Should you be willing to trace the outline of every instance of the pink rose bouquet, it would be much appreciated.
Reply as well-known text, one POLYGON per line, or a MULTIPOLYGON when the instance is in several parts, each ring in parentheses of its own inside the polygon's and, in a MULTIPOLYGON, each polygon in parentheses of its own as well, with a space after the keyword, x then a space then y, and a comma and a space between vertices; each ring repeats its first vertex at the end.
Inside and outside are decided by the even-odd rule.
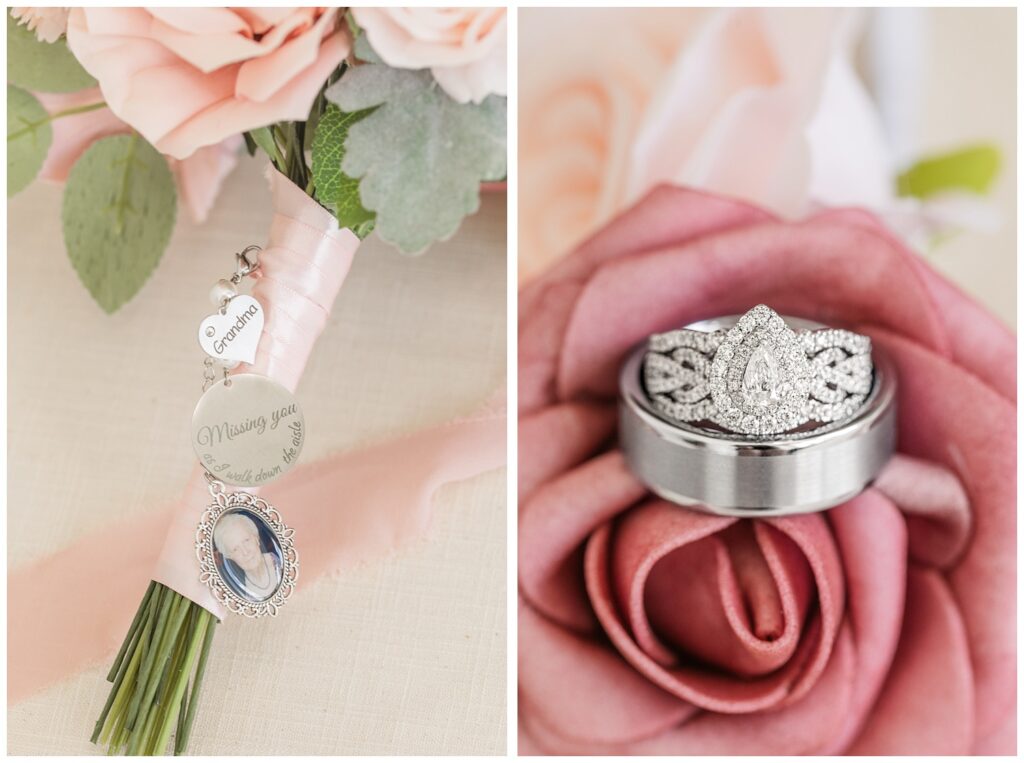
POLYGON ((361 239, 373 231, 403 251, 414 254, 453 234, 464 217, 478 209, 480 184, 505 177, 505 10, 485 9, 207 8, 17 8, 8 14, 9 64, 8 195, 16 194, 38 176, 67 182, 62 213, 66 247, 75 270, 103 310, 115 312, 141 289, 169 242, 179 196, 198 221, 204 218, 243 141, 251 155, 261 150, 278 170, 361 239))
MULTIPOLYGON (((198 219, 204 217, 241 147, 270 159, 275 214, 255 291, 268 315, 259 354, 250 368, 294 389, 361 239, 373 231, 405 252, 415 253, 454 233, 465 216, 477 210, 481 184, 506 175, 505 11, 462 9, 368 11, 322 7, 226 8, 126 8, 16 9, 8 14, 8 195, 16 194, 38 176, 65 182, 61 217, 70 262, 101 308, 112 313, 138 294, 171 239, 179 196, 198 219), (403 35, 387 27, 384 17, 403 28, 403 35)), ((186 749, 216 619, 224 614, 186 563, 194 561, 194 517, 178 513, 152 580, 107 677, 113 684, 92 736, 112 753, 163 754, 172 740, 176 754, 186 749)), ((187 493, 203 495, 205 483, 198 470, 187 493)))
POLYGON ((521 293, 519 337, 519 686, 522 753, 587 754, 1013 754, 1015 749, 1016 353, 1013 334, 914 255, 866 213, 840 209, 790 223, 744 203, 689 190, 659 187, 521 293), (651 495, 628 471, 615 444, 617 370, 629 350, 647 335, 703 318, 740 312, 762 301, 781 311, 864 332, 895 363, 899 385, 899 451, 873 487, 829 512, 763 520, 739 520, 687 510, 651 495))

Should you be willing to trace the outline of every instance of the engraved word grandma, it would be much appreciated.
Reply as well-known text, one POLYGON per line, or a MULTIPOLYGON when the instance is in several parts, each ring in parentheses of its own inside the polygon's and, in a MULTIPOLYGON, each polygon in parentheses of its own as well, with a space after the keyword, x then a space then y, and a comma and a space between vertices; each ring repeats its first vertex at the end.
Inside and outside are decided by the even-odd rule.
POLYGON ((253 318, 259 313, 259 309, 257 305, 253 304, 240 314, 237 320, 227 331, 222 338, 216 339, 213 344, 214 350, 218 353, 223 354, 230 343, 238 336, 241 331, 249 322, 253 318))

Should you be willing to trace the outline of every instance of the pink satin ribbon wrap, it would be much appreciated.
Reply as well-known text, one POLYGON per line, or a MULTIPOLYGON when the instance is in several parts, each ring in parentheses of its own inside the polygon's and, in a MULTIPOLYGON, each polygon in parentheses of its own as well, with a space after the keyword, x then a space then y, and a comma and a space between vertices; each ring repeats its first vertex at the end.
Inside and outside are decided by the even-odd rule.
MULTIPOLYGON (((156 579, 196 601, 220 617, 224 612, 198 581, 193 538, 200 511, 209 499, 205 481, 197 468, 180 502, 108 527, 56 553, 10 572, 8 586, 8 702, 12 704, 109 656, 117 648, 150 578, 156 579), (86 579, 94 581, 85 589, 67 582, 86 579), (110 547, 120 549, 115 560, 109 553, 110 547)), ((424 530, 430 519, 430 499, 439 486, 505 465, 506 418, 501 391, 475 415, 301 466, 260 491, 282 510, 296 533, 301 563, 299 592, 318 578, 385 555, 424 530)), ((268 314, 253 370, 267 375, 294 390, 345 277, 359 241, 349 231, 338 229, 333 217, 276 172, 271 175, 275 214, 268 245, 261 256, 262 274, 252 291, 268 314)))
MULTIPOLYGON (((264 308, 265 322, 255 361, 251 366, 241 365, 237 372, 251 372, 266 375, 294 392, 317 339, 322 332, 360 241, 349 229, 341 229, 332 215, 279 173, 270 168, 269 175, 275 210, 267 245, 259 255, 260 273, 251 292, 264 308)), ((199 512, 211 499, 201 467, 197 466, 170 527, 153 578, 198 603, 222 620, 226 611, 196 576, 195 533, 199 512)))

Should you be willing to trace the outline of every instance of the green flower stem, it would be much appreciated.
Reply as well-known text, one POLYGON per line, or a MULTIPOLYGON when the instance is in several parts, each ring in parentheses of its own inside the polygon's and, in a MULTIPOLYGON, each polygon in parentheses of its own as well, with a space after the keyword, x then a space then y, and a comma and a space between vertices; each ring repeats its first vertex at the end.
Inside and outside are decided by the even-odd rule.
MULTIPOLYGON (((152 582, 133 622, 130 632, 130 638, 126 638, 115 663, 119 668, 116 675, 112 681, 113 685, 100 717, 96 723, 91 741, 96 742, 116 698, 119 694, 131 665, 134 664, 137 671, 140 651, 137 647, 139 640, 143 635, 144 626, 149 617, 149 610, 148 603, 154 586, 152 582), (132 657, 125 662, 124 656, 129 646, 131 641, 132 657)), ((111 680, 110 673, 107 681, 111 680)))
MULTIPOLYGON (((153 668, 153 664, 157 651, 154 647, 152 641, 158 640, 165 631, 165 626, 172 601, 173 593, 170 589, 162 588, 158 599, 157 617, 152 637, 145 642, 145 653, 138 679, 139 684, 144 687, 148 685, 153 668)), ((130 731, 134 730, 142 704, 143 692, 134 692, 126 721, 126 728, 130 731)))
POLYGON ((183 729, 175 739, 175 755, 183 754, 187 746, 197 708, 199 692, 215 630, 218 623, 217 619, 205 609, 201 609, 199 617, 201 621, 205 619, 206 623, 206 630, 191 691, 188 700, 188 708, 183 729))
MULTIPOLYGON (((135 650, 129 662, 125 676, 120 686, 110 692, 113 699, 111 706, 112 713, 105 719, 100 737, 101 743, 106 744, 110 738, 112 732, 121 730, 126 716, 123 711, 128 701, 130 689, 134 682, 140 662, 141 650, 135 650)), ((97 738, 94 733, 93 742, 97 738)))
POLYGON ((216 618, 197 604, 159 583, 151 583, 141 602, 109 675, 113 677, 112 686, 101 714, 95 725, 92 741, 107 746, 107 754, 133 754, 152 755, 167 754, 174 735, 173 754, 185 752, 198 705, 198 696, 211 646, 216 618))
POLYGON ((156 655, 156 665, 152 666, 141 702, 141 715, 144 721, 141 726, 137 725, 133 728, 132 740, 128 750, 130 755, 138 754, 142 751, 144 741, 149 735, 156 720, 157 708, 153 703, 163 671, 188 608, 188 600, 175 592, 171 591, 168 597, 171 603, 171 610, 168 627, 162 629, 162 636, 156 655))
POLYGON ((48 114, 45 118, 33 121, 24 121, 24 127, 12 133, 9 133, 7 138, 9 142, 31 132, 33 132, 41 126, 61 118, 92 111, 105 107, 107 105, 104 101, 99 103, 84 105, 63 110, 52 114, 48 114))
POLYGON ((155 581, 151 581, 141 602, 113 664, 107 676, 107 681, 113 681, 120 668, 129 644, 137 635, 143 619, 148 611, 148 604, 156 585, 155 581))
MULTIPOLYGON (((204 639, 208 622, 207 618, 200 618, 198 626, 190 634, 187 648, 184 655, 183 664, 179 666, 173 685, 173 692, 166 706, 168 708, 180 707, 188 681, 188 674, 200 645, 204 639)), ((172 724, 169 718, 160 730, 153 754, 165 749, 169 740, 172 724)))

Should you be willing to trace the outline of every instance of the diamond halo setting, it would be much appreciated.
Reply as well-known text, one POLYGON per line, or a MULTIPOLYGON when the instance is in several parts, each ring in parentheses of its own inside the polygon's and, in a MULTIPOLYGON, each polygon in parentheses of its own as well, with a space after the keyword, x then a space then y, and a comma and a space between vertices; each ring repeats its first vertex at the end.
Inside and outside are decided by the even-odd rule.
POLYGON ((647 394, 662 414, 684 422, 706 421, 735 433, 764 437, 792 431, 811 421, 826 423, 848 418, 862 405, 871 389, 873 377, 869 338, 836 328, 795 332, 772 308, 759 304, 747 312, 729 330, 705 331, 682 329, 651 336, 642 371, 647 394))

